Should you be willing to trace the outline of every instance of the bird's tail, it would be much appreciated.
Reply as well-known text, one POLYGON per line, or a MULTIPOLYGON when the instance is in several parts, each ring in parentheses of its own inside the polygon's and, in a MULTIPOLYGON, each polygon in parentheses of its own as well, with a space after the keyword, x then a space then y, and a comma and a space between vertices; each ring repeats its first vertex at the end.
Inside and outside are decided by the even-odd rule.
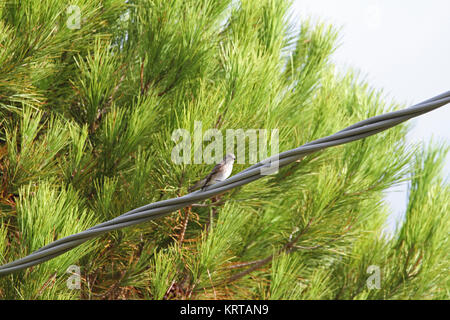
POLYGON ((203 187, 206 182, 206 178, 204 179, 199 181, 192 186, 188 189, 188 192, 191 192, 202 187, 203 187))

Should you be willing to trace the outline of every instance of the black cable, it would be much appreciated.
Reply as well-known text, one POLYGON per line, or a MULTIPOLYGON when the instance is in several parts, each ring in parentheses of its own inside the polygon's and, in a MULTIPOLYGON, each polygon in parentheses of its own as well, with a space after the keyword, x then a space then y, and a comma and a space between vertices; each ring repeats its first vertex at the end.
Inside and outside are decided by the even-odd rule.
POLYGON ((281 168, 311 153, 327 148, 359 140, 386 130, 408 120, 438 108, 450 102, 450 91, 439 95, 408 108, 372 117, 354 124, 332 135, 312 141, 297 148, 286 151, 257 163, 229 178, 223 181, 210 186, 203 190, 196 191, 181 197, 156 202, 132 210, 113 219, 97 225, 84 231, 55 241, 41 248, 25 257, 6 264, 0 267, 0 276, 9 274, 44 262, 58 256, 91 239, 107 232, 134 225, 163 217, 174 211, 199 201, 207 199, 224 192, 251 182, 265 176, 262 171, 272 166, 281 168))

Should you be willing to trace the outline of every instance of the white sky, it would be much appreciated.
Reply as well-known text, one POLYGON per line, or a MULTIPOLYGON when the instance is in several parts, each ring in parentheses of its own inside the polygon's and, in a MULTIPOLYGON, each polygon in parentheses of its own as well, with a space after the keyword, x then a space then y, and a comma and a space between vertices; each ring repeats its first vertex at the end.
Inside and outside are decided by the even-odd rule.
MULTIPOLYGON (((332 60, 338 65, 344 67, 348 66, 361 71, 372 87, 383 89, 389 98, 409 106, 450 90, 450 0, 409 1, 403 0, 364 0, 294 0, 294 12, 298 18, 312 17, 340 28, 339 39, 340 46, 335 53, 332 60)), ((408 137, 408 141, 429 141, 431 137, 436 140, 450 143, 450 104, 412 120, 413 127, 408 137)), ((391 231, 404 212, 406 205, 406 184, 394 189, 388 194, 387 199, 394 213, 390 220, 391 231)), ((445 172, 448 177, 450 170, 450 155, 446 162, 445 172)))

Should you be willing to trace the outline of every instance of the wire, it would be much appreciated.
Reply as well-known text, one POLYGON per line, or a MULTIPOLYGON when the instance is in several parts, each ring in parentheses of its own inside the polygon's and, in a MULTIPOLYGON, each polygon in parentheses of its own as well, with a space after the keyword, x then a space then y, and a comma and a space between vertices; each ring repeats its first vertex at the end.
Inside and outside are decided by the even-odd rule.
POLYGON ((204 200, 229 190, 246 184, 265 176, 263 171, 273 167, 281 168, 309 154, 324 149, 362 139, 371 136, 395 126, 410 119, 432 111, 450 102, 450 90, 439 95, 408 108, 372 117, 354 124, 332 135, 312 141, 294 149, 289 150, 268 158, 247 168, 231 177, 208 187, 204 190, 195 191, 184 196, 156 202, 137 208, 108 221, 99 224, 84 231, 55 241, 41 248, 25 257, 6 264, 0 267, 0 276, 5 275, 42 263, 58 256, 74 248, 91 239, 107 232, 138 224, 163 217, 174 211, 192 204, 198 201, 204 200))

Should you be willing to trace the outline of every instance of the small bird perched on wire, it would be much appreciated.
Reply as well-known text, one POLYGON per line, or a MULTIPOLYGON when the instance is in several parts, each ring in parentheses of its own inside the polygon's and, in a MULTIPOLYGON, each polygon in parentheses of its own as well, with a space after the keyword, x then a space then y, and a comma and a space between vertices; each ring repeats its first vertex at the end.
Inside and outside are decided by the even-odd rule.
POLYGON ((226 179, 229 177, 232 171, 235 158, 235 155, 231 153, 228 153, 221 162, 217 164, 207 176, 203 179, 199 181, 188 189, 188 192, 191 192, 199 188, 203 189, 206 187, 226 179))

